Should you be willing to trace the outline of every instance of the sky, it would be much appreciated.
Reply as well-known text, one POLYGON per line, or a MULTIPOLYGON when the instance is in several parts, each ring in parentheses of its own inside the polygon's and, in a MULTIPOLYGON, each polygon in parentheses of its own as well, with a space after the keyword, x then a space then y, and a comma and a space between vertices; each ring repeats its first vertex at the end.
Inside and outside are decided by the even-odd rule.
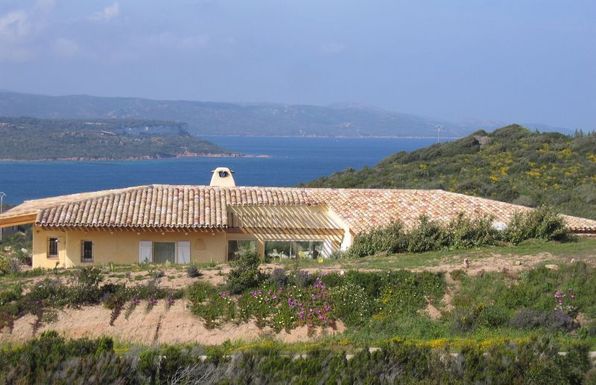
POLYGON ((487 121, 540 123, 575 129, 596 130, 596 0, 155 0, 0 0, 0 89, 52 95, 78 94, 237 102, 265 102, 324 105, 353 103, 455 121, 487 121))

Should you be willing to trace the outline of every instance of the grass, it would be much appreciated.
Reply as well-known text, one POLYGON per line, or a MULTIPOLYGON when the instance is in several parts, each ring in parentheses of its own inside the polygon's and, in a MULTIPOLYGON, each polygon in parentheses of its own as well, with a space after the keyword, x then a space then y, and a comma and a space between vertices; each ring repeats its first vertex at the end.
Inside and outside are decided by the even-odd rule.
POLYGON ((498 246, 469 249, 445 250, 420 253, 404 253, 389 255, 378 255, 355 259, 329 259, 322 262, 315 260, 291 260, 273 261, 277 264, 280 264, 289 269, 297 268, 336 267, 347 269, 406 269, 432 267, 442 264, 455 264, 462 263, 465 258, 476 260, 499 255, 506 259, 521 256, 536 255, 542 253, 551 253, 553 257, 582 259, 596 256, 596 239, 590 238, 581 238, 574 242, 568 242, 564 243, 548 241, 535 240, 527 241, 515 246, 498 246))
MULTIPOLYGON (((538 241, 526 242, 517 246, 489 247, 467 250, 451 250, 418 254, 407 253, 395 255, 366 257, 361 259, 316 261, 302 260, 281 262, 287 269, 311 267, 340 267, 346 270, 355 269, 395 270, 402 269, 421 269, 447 263, 456 265, 466 258, 473 260, 499 255, 506 259, 549 253, 560 267, 557 271, 536 267, 529 271, 511 276, 501 272, 486 273, 477 277, 463 275, 457 279, 458 290, 452 293, 452 305, 461 310, 468 310, 480 305, 499 309, 510 318, 520 308, 533 308, 546 311, 554 308, 553 293, 557 290, 573 289, 577 296, 575 303, 591 322, 596 316, 596 306, 594 301, 596 290, 591 277, 593 267, 579 270, 579 264, 568 264, 570 259, 582 260, 593 266, 596 255, 596 239, 585 238, 571 243, 562 243, 538 241)), ((494 327, 488 327, 479 320, 477 328, 467 331, 454 331, 452 315, 433 321, 420 311, 388 317, 373 316, 363 327, 350 327, 341 336, 327 336, 314 343, 282 344, 285 350, 298 350, 311 346, 360 348, 364 346, 377 346, 397 338, 402 338, 434 344, 444 341, 461 345, 465 341, 483 341, 511 339, 523 339, 552 333, 562 345, 570 345, 580 339, 596 349, 596 335, 588 334, 581 336, 572 333, 552 332, 543 329, 525 330, 513 328, 507 323, 494 327)), ((155 271, 165 266, 151 265, 107 265, 103 269, 105 276, 116 278, 126 276, 125 272, 141 272, 133 275, 133 280, 145 279, 145 272, 155 271)), ((40 275, 39 271, 0 276, 0 291, 16 283, 22 283, 25 287, 40 275)), ((222 349, 229 351, 253 347, 261 343, 265 345, 274 343, 266 339, 258 342, 237 342, 213 349, 222 349)), ((74 270, 57 269, 43 272, 46 277, 61 277, 68 281, 74 270)), ((168 278, 178 275, 184 276, 185 266, 170 266, 176 270, 168 278)), ((443 306, 437 301, 432 303, 441 310, 443 306)))

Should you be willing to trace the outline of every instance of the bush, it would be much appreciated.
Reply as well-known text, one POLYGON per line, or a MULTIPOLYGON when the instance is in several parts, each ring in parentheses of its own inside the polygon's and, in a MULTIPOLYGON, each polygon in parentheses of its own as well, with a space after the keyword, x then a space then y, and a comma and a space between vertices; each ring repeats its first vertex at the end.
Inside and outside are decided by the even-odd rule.
POLYGON ((312 285, 315 282, 316 276, 304 270, 295 271, 290 275, 289 280, 290 283, 300 288, 305 288, 312 285))
POLYGON ((555 331, 559 330, 569 332, 576 329, 580 326, 572 317, 560 310, 545 311, 530 309, 521 309, 511 319, 510 324, 512 327, 522 329, 529 329, 542 328, 555 331))
POLYGON ((457 249, 464 248, 468 248, 495 244, 499 238, 499 234, 497 230, 493 228, 493 217, 487 216, 471 219, 460 214, 448 224, 446 231, 446 243, 448 247, 457 249))
POLYGON ((19 259, 13 257, 5 256, 0 256, 0 275, 7 274, 15 274, 20 272, 21 270, 21 264, 19 260, 19 259))
POLYGON ((449 238, 448 234, 448 230, 435 221, 430 220, 427 216, 421 216, 418 226, 407 234, 407 250, 410 252, 423 252, 435 250, 438 250, 448 245, 449 238))
POLYGON ((186 268, 186 270, 187 276, 190 278, 196 278, 201 276, 202 275, 199 269, 196 265, 192 264, 186 268))
POLYGON ((522 213, 518 213, 513 217, 504 233, 504 238, 508 241, 514 244, 518 244, 525 240, 532 239, 537 239, 563 241, 567 241, 571 239, 571 235, 567 229, 563 218, 550 209, 545 207, 540 208, 522 213))
POLYGON ((407 242, 402 223, 398 221, 392 223, 387 227, 375 229, 367 233, 357 235, 354 239, 352 246, 345 254, 350 257, 361 257, 384 253, 393 253, 402 252, 407 249, 407 242))
POLYGON ((473 306, 458 308, 453 312, 452 317, 453 320, 452 327, 453 332, 469 332, 481 327, 490 328, 500 327, 506 324, 509 320, 509 314, 507 310, 499 306, 491 305, 487 306, 483 304, 475 304, 473 306))
POLYGON ((504 240, 513 244, 517 244, 525 240, 534 238, 548 240, 567 241, 572 239, 561 216, 548 209, 542 208, 514 215, 506 230, 502 233, 493 228, 493 218, 489 216, 471 219, 461 214, 445 225, 432 220, 425 216, 420 216, 418 225, 408 231, 404 231, 401 221, 395 222, 386 227, 375 229, 367 233, 356 235, 353 244, 345 254, 350 257, 362 257, 376 254, 410 252, 418 253, 439 250, 446 248, 466 248, 493 245, 504 240))
POLYGON ((67 341, 50 331, 37 339, 21 345, 0 350, 0 383, 17 384, 141 384, 316 384, 436 384, 460 385, 467 384, 511 384, 576 385, 593 381, 594 373, 590 368, 587 345, 572 345, 565 356, 559 356, 560 347, 550 339, 532 340, 527 343, 505 343, 486 348, 479 344, 472 344, 463 348, 460 354, 455 356, 449 350, 435 349, 406 342, 388 344, 372 353, 365 349, 355 353, 353 359, 347 360, 344 351, 335 348, 308 350, 304 358, 296 359, 293 354, 285 354, 276 347, 246 350, 230 355, 216 354, 203 361, 200 357, 201 349, 184 346, 163 346, 132 351, 122 356, 114 352, 111 340, 105 338, 94 340, 83 339, 67 341))
POLYGON ((375 303, 366 293, 362 287, 351 283, 347 283, 344 285, 332 288, 330 294, 334 307, 335 314, 337 318, 342 320, 347 326, 360 326, 369 321, 375 308, 375 303))
POLYGON ((260 260, 258 254, 253 251, 246 251, 241 254, 238 260, 232 262, 233 269, 229 273, 227 279, 226 286, 229 291, 234 294, 239 294, 248 289, 256 288, 267 277, 259 270, 260 260))
POLYGON ((273 270, 269 279, 274 286, 278 288, 282 288, 286 286, 288 282, 288 277, 285 270, 282 268, 277 268, 273 270))

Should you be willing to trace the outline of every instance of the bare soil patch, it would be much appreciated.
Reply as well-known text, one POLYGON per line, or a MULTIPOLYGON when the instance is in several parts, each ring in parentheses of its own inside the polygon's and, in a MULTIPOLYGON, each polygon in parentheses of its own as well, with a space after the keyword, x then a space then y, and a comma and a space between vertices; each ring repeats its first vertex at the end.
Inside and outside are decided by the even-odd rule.
POLYGON ((299 327, 288 333, 284 331, 276 333, 269 328, 260 329, 253 322, 238 324, 229 323, 215 329, 207 329, 201 319, 193 315, 187 308, 188 302, 184 300, 177 300, 167 311, 165 301, 160 301, 151 311, 146 311, 146 303, 140 303, 127 320, 122 313, 116 320, 113 327, 109 325, 111 311, 101 306, 89 306, 78 309, 66 309, 58 312, 57 321, 50 323, 44 323, 37 333, 33 333, 34 316, 28 315, 16 320, 12 334, 5 328, 0 334, 0 341, 24 342, 47 330, 54 330, 66 337, 72 338, 109 336, 121 341, 145 344, 160 343, 198 343, 204 345, 218 345, 228 341, 253 341, 267 337, 289 343, 310 341, 325 335, 341 333, 345 330, 343 323, 338 322, 336 330, 331 329, 317 330, 310 336, 306 327, 299 327))

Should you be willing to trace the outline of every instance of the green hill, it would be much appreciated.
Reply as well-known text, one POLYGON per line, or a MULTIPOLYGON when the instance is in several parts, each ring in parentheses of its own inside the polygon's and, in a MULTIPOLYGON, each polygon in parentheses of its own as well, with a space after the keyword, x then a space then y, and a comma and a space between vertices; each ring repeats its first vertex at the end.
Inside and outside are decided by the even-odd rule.
POLYGON ((596 134, 577 134, 573 137, 555 133, 536 133, 518 125, 511 125, 491 132, 479 131, 459 140, 435 145, 411 152, 398 152, 373 167, 360 170, 349 169, 308 183, 311 187, 378 188, 436 188, 530 206, 549 205, 564 213, 596 219, 596 134))
POLYGON ((0 117, 0 159, 21 160, 62 159, 150 159, 183 156, 218 155, 225 154, 225 150, 209 142, 193 136, 186 129, 186 125, 182 123, 150 120, 115 119, 103 120, 92 119, 82 120, 15 118, 0 117))

